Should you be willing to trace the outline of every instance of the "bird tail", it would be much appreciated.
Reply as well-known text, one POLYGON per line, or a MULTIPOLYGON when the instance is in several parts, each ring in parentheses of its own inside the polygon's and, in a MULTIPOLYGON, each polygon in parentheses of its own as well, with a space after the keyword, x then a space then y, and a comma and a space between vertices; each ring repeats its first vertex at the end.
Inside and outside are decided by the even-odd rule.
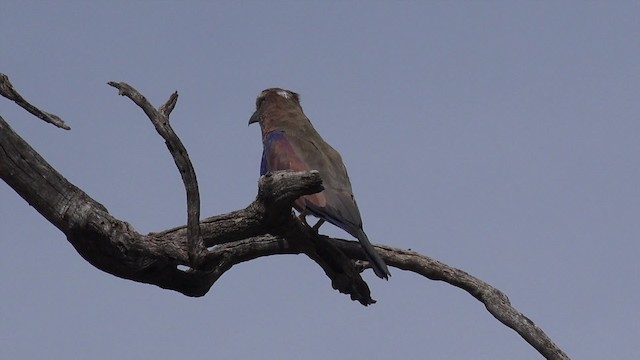
POLYGON ((387 266, 384 261, 377 252, 369 241, 367 236, 362 229, 358 229, 356 235, 376 275, 382 279, 388 280, 388 276, 391 275, 389 271, 387 266))

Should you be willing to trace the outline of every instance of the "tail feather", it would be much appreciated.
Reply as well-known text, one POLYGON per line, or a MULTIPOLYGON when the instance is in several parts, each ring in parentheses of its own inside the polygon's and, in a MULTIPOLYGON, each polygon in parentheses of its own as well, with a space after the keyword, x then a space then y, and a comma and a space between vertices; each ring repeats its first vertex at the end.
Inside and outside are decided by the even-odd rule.
POLYGON ((381 278, 388 280, 388 276, 391 275, 389 271, 387 266, 384 261, 377 252, 369 241, 367 236, 362 229, 358 229, 357 237, 376 275, 381 278))

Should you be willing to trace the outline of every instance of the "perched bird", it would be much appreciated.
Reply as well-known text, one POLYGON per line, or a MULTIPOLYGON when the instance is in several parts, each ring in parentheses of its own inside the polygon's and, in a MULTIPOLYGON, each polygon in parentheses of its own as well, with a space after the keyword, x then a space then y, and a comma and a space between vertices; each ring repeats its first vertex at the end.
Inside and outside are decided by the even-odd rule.
POLYGON ((340 154, 324 141, 314 128, 301 107, 298 93, 278 88, 271 88, 261 92, 256 101, 256 110, 249 120, 249 124, 257 122, 261 125, 263 150, 260 174, 263 175, 269 172, 280 170, 292 170, 299 171, 318 170, 322 179, 324 190, 319 193, 300 197, 293 205, 303 216, 310 214, 320 219, 315 228, 327 221, 341 228, 358 239, 376 275, 387 280, 390 274, 386 265, 369 241, 362 227, 361 216, 354 197, 348 175, 340 154))

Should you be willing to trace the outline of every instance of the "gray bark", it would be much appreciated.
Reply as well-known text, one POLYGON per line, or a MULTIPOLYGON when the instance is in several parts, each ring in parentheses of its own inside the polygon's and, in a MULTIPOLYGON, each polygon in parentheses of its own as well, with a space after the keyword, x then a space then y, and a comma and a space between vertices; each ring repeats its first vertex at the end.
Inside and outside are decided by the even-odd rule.
MULTIPOLYGON (((174 93, 166 103, 157 110, 137 91, 125 83, 109 83, 143 109, 165 140, 183 178, 188 200, 188 225, 147 234, 140 234, 128 223, 112 216, 104 206, 71 183, 53 168, 0 117, 0 177, 43 216, 63 233, 82 257, 94 266, 116 276, 177 291, 188 296, 204 296, 223 274, 237 264, 264 256, 279 254, 304 254, 321 266, 334 288, 364 305, 375 303, 360 273, 368 267, 364 253, 357 242, 321 236, 294 216, 291 209, 294 200, 301 196, 322 191, 322 182, 317 172, 278 172, 260 177, 257 198, 244 209, 200 220, 197 180, 186 150, 169 125, 169 116, 178 98, 174 93)), ((547 359, 570 359, 538 326, 512 306, 504 293, 463 271, 412 251, 377 245, 376 249, 389 266, 423 275, 427 278, 446 282, 464 290, 481 302, 494 317, 517 332, 547 359)), ((65 129, 70 129, 59 117, 45 112, 30 104, 15 90, 5 75, 0 73, 0 94, 47 122, 65 129)))

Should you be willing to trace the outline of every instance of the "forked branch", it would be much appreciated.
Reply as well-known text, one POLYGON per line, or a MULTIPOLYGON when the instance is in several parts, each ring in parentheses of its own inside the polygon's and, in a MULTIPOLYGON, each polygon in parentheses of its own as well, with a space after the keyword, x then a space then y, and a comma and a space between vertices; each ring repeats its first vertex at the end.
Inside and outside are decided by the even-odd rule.
MULTIPOLYGON (((0 176, 31 205, 66 235, 68 240, 85 259, 97 268, 120 277, 177 291, 189 296, 204 296, 222 275, 236 264, 269 255, 304 253, 320 265, 336 289, 365 305, 373 304, 368 287, 360 275, 363 268, 354 261, 366 259, 358 242, 320 236, 293 216, 291 208, 294 200, 303 195, 312 194, 323 190, 318 172, 279 172, 260 177, 256 200, 244 209, 198 221, 199 202, 189 202, 189 225, 144 235, 139 234, 131 225, 110 215, 105 207, 65 179, 22 139, 0 118, 0 176), (193 262, 193 233, 200 242, 197 267, 193 262), (182 265, 190 268, 182 271, 182 265)), ((511 305, 506 295, 483 281, 431 258, 411 251, 383 246, 375 246, 388 265, 420 274, 432 280, 444 281, 466 291, 484 304, 488 311, 500 321, 517 332, 547 359, 569 359, 540 328, 511 305)), ((134 89, 123 83, 110 83, 142 108, 165 139, 187 186, 188 182, 197 195, 197 182, 185 149, 169 126, 168 117, 177 100, 177 94, 173 94, 167 103, 157 110, 134 89)), ((55 116, 39 110, 26 102, 12 87, 7 87, 8 79, 3 74, 0 78, 0 92, 37 116, 64 128, 64 122, 55 116)))
POLYGON ((123 82, 109 82, 108 84, 118 89, 120 94, 129 98, 141 108, 150 119, 156 130, 165 141, 167 147, 173 158, 182 178, 186 190, 187 206, 187 226, 188 250, 190 261, 190 266, 195 269, 199 269, 206 252, 199 225, 200 219, 200 201, 199 192, 196 174, 188 155, 186 148, 172 128, 169 122, 169 115, 175 106, 178 97, 177 92, 174 92, 169 99, 160 109, 156 109, 136 90, 129 85, 123 82))

